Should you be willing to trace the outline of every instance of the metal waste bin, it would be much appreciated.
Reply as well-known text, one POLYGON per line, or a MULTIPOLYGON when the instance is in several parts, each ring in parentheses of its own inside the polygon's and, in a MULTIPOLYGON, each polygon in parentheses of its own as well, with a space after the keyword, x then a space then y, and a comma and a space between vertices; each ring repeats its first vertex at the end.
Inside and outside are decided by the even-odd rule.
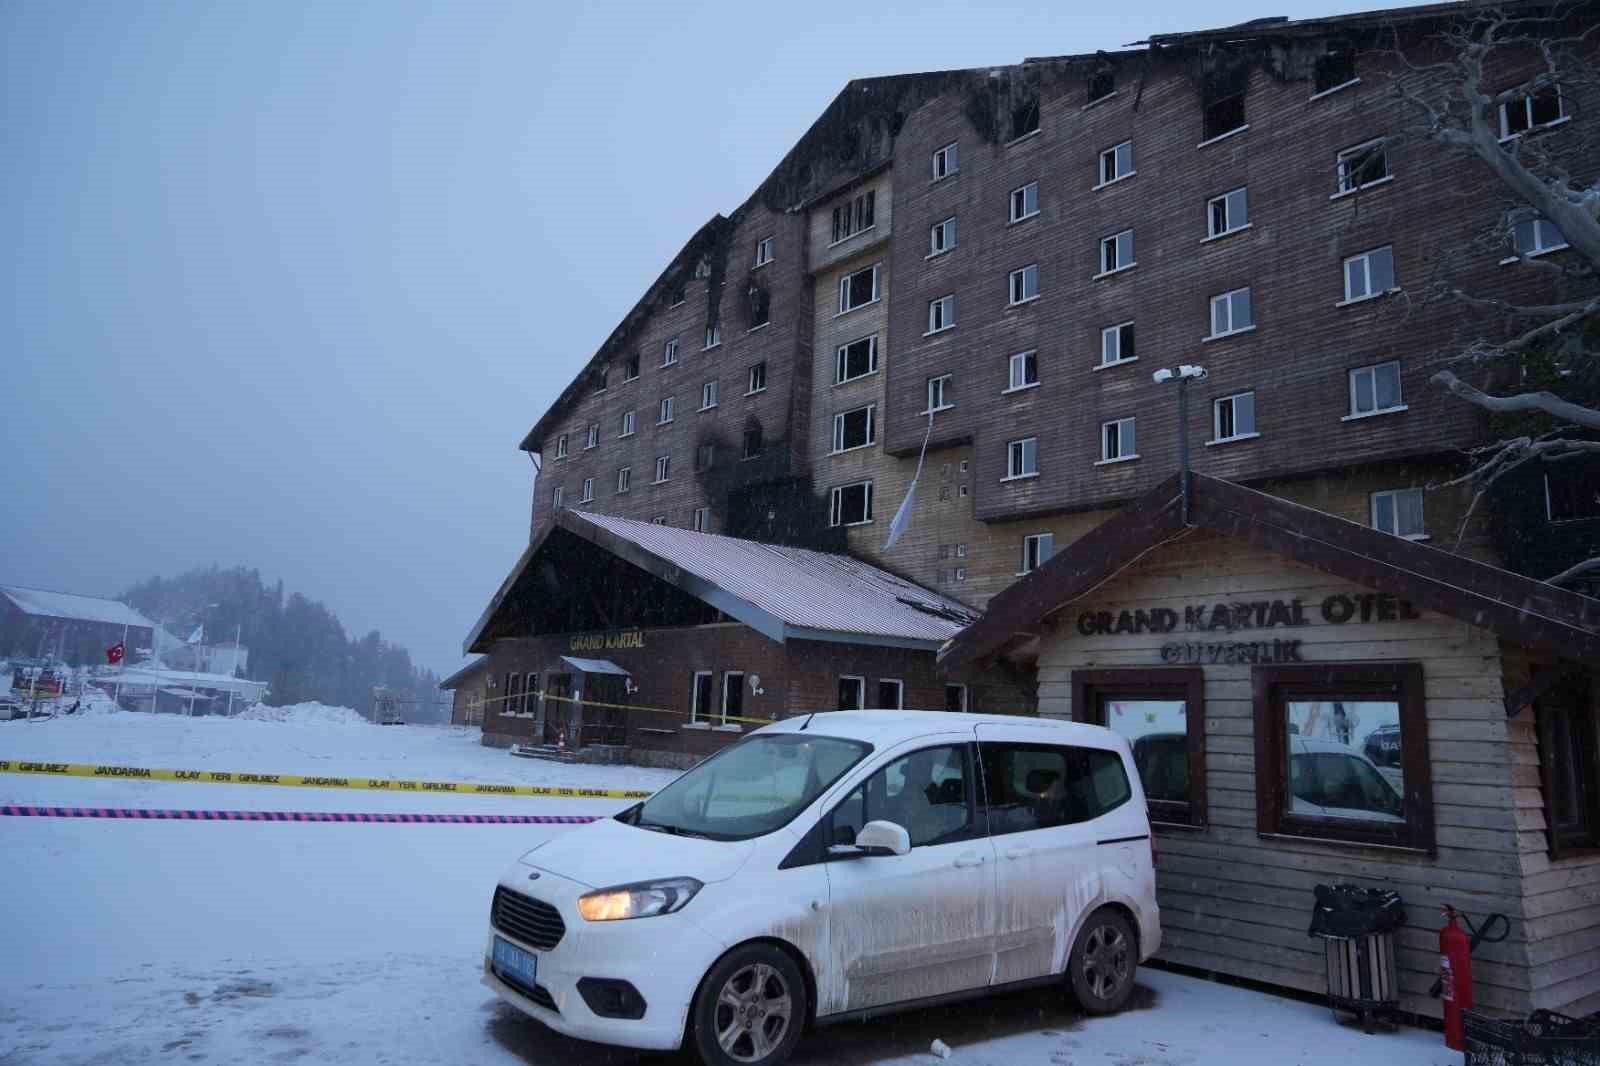
POLYGON ((1341 1012, 1354 1016, 1369 1033, 1375 1021, 1392 1027, 1400 1003, 1395 948, 1395 932, 1406 920, 1402 898, 1393 891, 1368 889, 1347 885, 1316 885, 1316 902, 1308 935, 1324 940, 1329 1004, 1337 1020, 1341 1012))

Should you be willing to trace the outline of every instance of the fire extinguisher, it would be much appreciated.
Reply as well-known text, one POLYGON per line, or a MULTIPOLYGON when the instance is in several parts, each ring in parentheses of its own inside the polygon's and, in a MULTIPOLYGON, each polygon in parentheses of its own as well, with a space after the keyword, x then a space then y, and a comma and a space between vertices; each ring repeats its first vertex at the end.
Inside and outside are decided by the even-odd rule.
POLYGON ((1440 976, 1446 1046, 1453 1050, 1465 1051, 1463 1010, 1473 1008, 1473 986, 1470 961, 1471 947, 1467 934, 1457 923, 1456 909, 1447 904, 1442 908, 1446 923, 1440 933, 1440 976))

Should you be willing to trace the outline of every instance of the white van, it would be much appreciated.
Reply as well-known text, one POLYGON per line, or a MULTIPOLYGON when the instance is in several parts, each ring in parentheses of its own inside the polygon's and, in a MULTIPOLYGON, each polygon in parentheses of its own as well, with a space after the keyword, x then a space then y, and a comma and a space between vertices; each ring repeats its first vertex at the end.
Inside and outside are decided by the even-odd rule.
POLYGON ((1160 931, 1146 803, 1127 742, 1103 727, 1020 717, 896 711, 852 711, 793 718, 759 729, 623 813, 557 837, 527 853, 500 879, 492 904, 483 980, 501 998, 558 1032, 588 1040, 645 1049, 676 1049, 688 1042, 708 1064, 779 1064, 789 1057, 805 1027, 1033 984, 1065 983, 1085 1011, 1114 1012, 1128 997, 1136 966, 1159 948, 1160 931))

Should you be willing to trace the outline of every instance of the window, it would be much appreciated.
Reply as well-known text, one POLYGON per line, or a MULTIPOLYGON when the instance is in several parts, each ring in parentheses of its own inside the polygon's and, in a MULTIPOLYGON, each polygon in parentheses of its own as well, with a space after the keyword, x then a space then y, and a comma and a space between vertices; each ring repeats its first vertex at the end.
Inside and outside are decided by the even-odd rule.
POLYGON ((877 369, 877 336, 875 334, 839 347, 836 352, 836 365, 835 384, 839 384, 874 373, 877 369))
POLYGON ((721 713, 723 725, 737 725, 743 716, 743 697, 745 674, 741 672, 724 672, 723 677, 722 708, 721 713))
POLYGON ((931 412, 943 410, 954 406, 953 399, 953 375, 947 374, 929 378, 927 384, 928 405, 926 411, 931 412))
POLYGON ((1215 79, 1207 84, 1204 90, 1202 144, 1246 127, 1245 91, 1247 76, 1242 74, 1237 76, 1215 79))
POLYGON ((1208 236, 1215 238, 1244 228, 1249 225, 1247 189, 1242 187, 1208 201, 1208 236))
POLYGON ((627 411, 622 414, 621 421, 620 437, 625 437, 633 435, 636 431, 636 411, 627 411))
POLYGON ((1008 442, 1007 480, 1035 476, 1038 472, 1037 449, 1037 437, 1030 437, 1008 442))
POLYGON ((657 515, 652 520, 652 524, 661 525, 667 525, 667 519, 665 515, 657 515))
POLYGON ((1038 202, 1038 182, 1031 182, 1011 192, 1009 221, 1013 223, 1030 218, 1039 213, 1038 202))
POLYGON ((836 526, 862 524, 872 521, 872 483, 868 481, 834 488, 831 493, 830 526, 836 526))
POLYGON ((741 455, 742 460, 750 460, 758 458, 762 455, 764 447, 763 432, 759 426, 744 429, 742 436, 741 455))
POLYGON ((587 427, 585 443, 585 450, 592 449, 598 446, 600 429, 598 423, 593 423, 587 427))
POLYGON ((664 455, 656 457, 655 468, 655 476, 654 483, 663 483, 670 479, 670 456, 664 455))
POLYGON ((877 689, 876 708, 881 709, 899 710, 904 708, 903 700, 904 682, 898 679, 879 679, 877 689))
POLYGON ((718 406, 719 388, 719 381, 714 379, 704 382, 702 388, 702 395, 701 410, 707 410, 718 406))
POLYGON ((1405 409, 1401 395, 1400 363, 1396 360, 1351 370, 1349 374, 1350 418, 1405 409))
POLYGON ((1536 256, 1568 247, 1568 243, 1559 229, 1551 222, 1542 218, 1536 218, 1515 223, 1512 229, 1512 244, 1518 256, 1536 256))
POLYGON ((557 437, 556 456, 557 459, 565 459, 568 455, 568 434, 563 433, 557 437))
POLYGON ((711 266, 709 260, 702 258, 697 263, 692 276, 696 279, 705 279, 710 277, 711 273, 711 266))
POLYGON ((758 241, 756 246, 755 259, 755 266, 760 267, 772 262, 774 258, 774 237, 768 237, 758 241))
POLYGON ((711 469, 714 465, 716 446, 712 443, 704 443, 697 446, 694 461, 694 471, 699 472, 704 472, 711 469))
POLYGON ((676 337, 667 340, 664 345, 662 366, 666 367, 678 364, 680 340, 676 337))
POLYGON ((1138 458, 1136 446, 1135 417, 1106 422, 1102 426, 1102 456, 1101 463, 1107 463, 1138 458))
POLYGON ((954 843, 971 838, 976 834, 973 806, 974 780, 966 744, 922 749, 896 760, 855 788, 828 816, 824 842, 829 845, 852 845, 867 821, 886 820, 906 828, 912 848, 954 843))
POLYGON ((713 704, 714 673, 700 671, 693 674, 689 723, 708 722, 712 719, 713 704))
POLYGON ((928 334, 936 333, 952 327, 955 323, 955 309, 956 299, 953 293, 931 301, 928 305, 928 334))
POLYGON ((1252 309, 1251 288, 1244 287, 1211 298, 1211 337, 1216 338, 1250 329, 1254 326, 1252 309))
POLYGON ((748 377, 747 395, 766 391, 766 365, 764 361, 753 365, 749 368, 748 377))
POLYGON ((1337 168, 1338 193, 1348 193, 1387 179, 1389 175, 1386 141, 1380 138, 1340 151, 1336 157, 1337 168))
POLYGON ((1256 437, 1254 391, 1224 397, 1214 401, 1214 430, 1213 443, 1256 437))
POLYGON ((1116 90, 1115 75, 1114 70, 1103 68, 1091 74, 1086 81, 1086 106, 1097 102, 1114 94, 1116 90))
POLYGON ((1040 744, 979 743, 984 809, 991 837, 1092 821, 1131 800, 1132 792, 1121 757, 1113 750, 1040 744))
POLYGON ((1013 354, 1009 360, 1008 387, 1007 391, 1015 391, 1033 387, 1039 383, 1037 354, 1035 350, 1013 354))
POLYGON ((635 380, 640 376, 641 358, 638 353, 635 353, 628 357, 624 365, 624 382, 635 380))
POLYGON ((856 234, 872 228, 874 224, 875 190, 867 191, 834 208, 832 214, 832 243, 838 243, 856 234))
POLYGON ((967 577, 967 571, 965 567, 957 567, 953 572, 953 580, 957 582, 964 582, 967 577))
POLYGON ((1011 139, 1016 140, 1038 131, 1040 127, 1040 99, 1035 95, 1020 102, 1012 111, 1011 139))
POLYGON ((1040 292, 1038 268, 1037 264, 1031 264, 1020 269, 1011 272, 1009 278, 1009 305, 1015 306, 1038 298, 1040 292))
POLYGON ((597 367, 595 371, 595 392, 604 392, 608 390, 609 373, 610 369, 608 365, 597 367))
POLYGON ((540 675, 536 673, 528 673, 525 677, 519 709, 520 713, 525 716, 534 717, 538 716, 543 697, 540 685, 540 675))
POLYGON ((953 216, 936 224, 930 228, 930 257, 939 255, 954 248, 957 242, 957 233, 956 218, 953 216))
POLYGON ((938 181, 958 172, 958 147, 956 143, 951 143, 934 152, 932 156, 932 181, 938 181))
POLYGON ((836 453, 871 445, 875 442, 875 405, 869 405, 855 410, 835 415, 833 427, 833 451, 836 453))
POLYGON ((626 493, 630 491, 631 487, 631 467, 620 467, 617 473, 616 488, 616 493, 626 493))
POLYGON ((1351 302, 1377 296, 1395 288, 1395 276, 1391 246, 1384 246, 1344 260, 1345 292, 1345 302, 1351 302))
POLYGON ((709 350, 720 345, 721 341, 721 337, 720 322, 714 322, 706 325, 703 350, 709 350))
POLYGON ((1546 86, 1529 95, 1500 104, 1501 139, 1507 139, 1540 127, 1553 125, 1564 120, 1564 106, 1560 86, 1546 86))
POLYGON ((564 506, 564 487, 560 486, 556 486, 553 490, 552 495, 552 509, 556 511, 562 510, 564 506))
POLYGON ((1600 462, 1585 463, 1580 459, 1568 459, 1562 465, 1558 474, 1544 474, 1544 484, 1548 519, 1551 523, 1600 519, 1600 462))
POLYGON ((700 507, 693 510, 691 520, 691 530, 698 532, 710 532, 710 507, 700 507))
POLYGON ((1031 573, 1045 563, 1053 554, 1053 532, 1024 536, 1022 547, 1021 574, 1031 573))
POLYGON ((753 284, 748 289, 746 295, 749 311, 750 333, 768 324, 770 320, 770 294, 767 289, 753 284))
POLYGON ((583 479, 581 502, 587 503, 593 501, 594 497, 594 479, 592 477, 583 479))
POLYGON ((1133 151, 1131 141, 1119 144, 1100 152, 1099 185, 1104 186, 1135 174, 1133 163, 1133 151))
POLYGON ((968 710, 967 688, 966 684, 946 684, 945 689, 945 711, 950 712, 964 712, 968 710))
POLYGON ((1321 94, 1349 84, 1357 79, 1354 51, 1348 43, 1330 43, 1324 54, 1315 61, 1313 83, 1314 93, 1321 94))
POLYGON ((1424 490, 1420 488, 1377 491, 1371 495, 1372 526, 1377 530, 1407 539, 1426 539, 1424 512, 1424 490))
POLYGON ((1135 265, 1133 235, 1131 229, 1100 239, 1100 275, 1109 274, 1135 265))
POLYGON ((840 282, 839 313, 842 314, 876 301, 879 297, 878 284, 879 266, 875 265, 844 276, 840 282))
MULTIPOLYGON (((686 301, 686 287, 681 285, 670 292, 668 296, 668 309, 680 306, 686 301)), ((698 266, 696 269, 696 276, 698 276, 698 266)))
POLYGON ((1573 851, 1600 848, 1600 758, 1597 754, 1596 717, 1582 683, 1568 676, 1535 703, 1535 722, 1550 855, 1557 859, 1573 851))
POLYGON ((659 404, 658 425, 670 423, 674 420, 674 397, 669 396, 661 399, 659 404))
POLYGON ((865 678, 857 676, 840 676, 838 686, 838 695, 837 710, 859 710, 864 708, 865 678))
POLYGON ((515 716, 520 699, 521 691, 521 676, 517 673, 506 673, 504 697, 500 707, 500 713, 505 716, 515 716))
POLYGON ((1413 663, 1373 664, 1320 663, 1314 666, 1253 667, 1258 832, 1407 847, 1432 852, 1434 842, 1430 762, 1421 665, 1413 663))
POLYGON ((1206 824, 1204 679, 1201 668, 1158 669, 1072 670, 1072 709, 1076 721, 1106 726, 1129 742, 1153 822, 1195 826, 1206 824))
POLYGON ((1130 321, 1102 329, 1102 347, 1101 366, 1108 366, 1136 358, 1134 323, 1130 321))

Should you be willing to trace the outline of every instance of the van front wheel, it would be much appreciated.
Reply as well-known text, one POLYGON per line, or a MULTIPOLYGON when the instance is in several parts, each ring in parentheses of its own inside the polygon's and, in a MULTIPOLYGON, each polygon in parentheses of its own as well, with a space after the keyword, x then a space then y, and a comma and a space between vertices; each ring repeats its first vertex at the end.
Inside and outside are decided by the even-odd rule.
POLYGON ((801 974, 790 957, 775 947, 757 942, 730 951, 709 971, 698 990, 691 1015, 691 1036, 694 1049, 708 1066, 778 1066, 791 1056, 808 1016, 807 992, 801 974))
POLYGON ((1113 909, 1103 908, 1093 913, 1081 929, 1069 959, 1068 974, 1072 990, 1079 1005, 1086 1013, 1098 1015, 1113 1013, 1122 1007, 1131 992, 1137 961, 1137 953, 1133 931, 1126 918, 1113 909))

